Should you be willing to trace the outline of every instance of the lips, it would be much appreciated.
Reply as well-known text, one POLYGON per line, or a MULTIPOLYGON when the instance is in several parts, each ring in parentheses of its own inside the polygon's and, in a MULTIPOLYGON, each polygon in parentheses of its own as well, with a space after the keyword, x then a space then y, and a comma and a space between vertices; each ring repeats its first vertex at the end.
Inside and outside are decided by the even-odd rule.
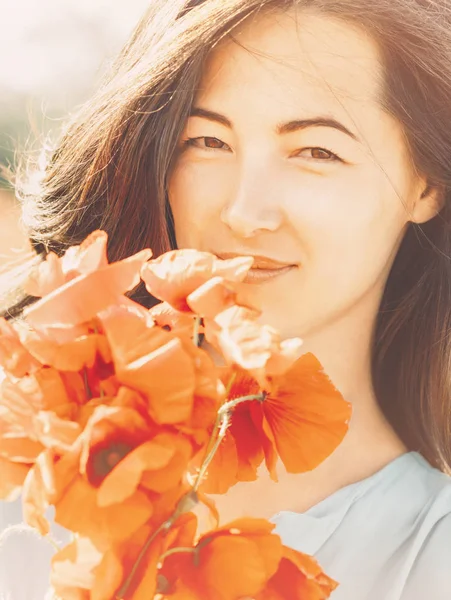
POLYGON ((250 256, 255 259, 251 270, 263 269, 268 270, 275 270, 282 269, 295 266, 296 264, 285 261, 281 261, 274 259, 268 257, 248 254, 243 254, 224 252, 225 253, 216 254, 217 257, 221 259, 228 259, 245 256, 250 256))
POLYGON ((247 273, 243 283, 257 284, 266 282, 287 273, 297 267, 296 264, 278 260, 263 256, 245 254, 231 253, 225 253, 215 254, 219 259, 228 259, 235 258, 239 256, 251 256, 255 259, 251 269, 247 273))

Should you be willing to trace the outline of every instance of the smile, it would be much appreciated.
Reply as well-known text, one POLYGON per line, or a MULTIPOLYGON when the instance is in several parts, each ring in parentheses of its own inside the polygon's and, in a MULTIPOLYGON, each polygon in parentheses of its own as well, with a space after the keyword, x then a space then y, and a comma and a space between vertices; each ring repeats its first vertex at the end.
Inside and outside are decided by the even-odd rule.
POLYGON ((284 267, 267 269, 265 268, 254 268, 249 270, 243 282, 244 283, 257 284, 265 282, 271 280, 280 276, 290 271, 296 267, 295 265, 289 265, 284 267))

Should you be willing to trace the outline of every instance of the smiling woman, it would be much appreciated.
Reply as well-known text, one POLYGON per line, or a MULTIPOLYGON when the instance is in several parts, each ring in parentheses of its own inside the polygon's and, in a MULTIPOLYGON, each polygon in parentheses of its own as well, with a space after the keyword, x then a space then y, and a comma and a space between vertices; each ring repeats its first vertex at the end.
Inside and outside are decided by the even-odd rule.
MULTIPOLYGON (((107 82, 69 125, 46 170, 40 189, 21 192, 30 238, 36 253, 29 266, 53 251, 60 255, 97 227, 108 231, 110 260, 118 260, 150 245, 156 255, 175 247, 207 251, 223 258, 246 255, 255 257, 254 266, 237 289, 240 303, 259 306, 262 321, 278 328, 284 339, 301 336, 306 352, 313 352, 354 410, 349 433, 337 450, 314 471, 292 476, 281 470, 278 485, 262 475, 254 483, 238 484, 218 503, 224 519, 242 514, 272 517, 285 544, 316 555, 326 572, 341 583, 332 598, 351 600, 445 600, 451 596, 451 384, 449 380, 451 311, 451 8, 445 0, 226 0, 155 0, 117 61, 107 82)), ((3 315, 15 319, 35 298, 18 293, 3 315)), ((147 307, 157 302, 140 286, 130 295, 147 307)))

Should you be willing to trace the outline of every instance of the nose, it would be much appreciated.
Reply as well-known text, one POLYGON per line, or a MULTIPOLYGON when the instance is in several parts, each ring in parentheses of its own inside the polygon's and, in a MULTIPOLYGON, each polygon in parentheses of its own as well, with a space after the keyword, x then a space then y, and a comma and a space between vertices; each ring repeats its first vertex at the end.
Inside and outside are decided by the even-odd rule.
POLYGON ((242 179, 233 197, 226 203, 221 212, 221 221, 233 231, 238 237, 248 238, 265 231, 274 232, 283 224, 283 216, 280 199, 273 187, 261 172, 255 175, 253 179, 242 179))

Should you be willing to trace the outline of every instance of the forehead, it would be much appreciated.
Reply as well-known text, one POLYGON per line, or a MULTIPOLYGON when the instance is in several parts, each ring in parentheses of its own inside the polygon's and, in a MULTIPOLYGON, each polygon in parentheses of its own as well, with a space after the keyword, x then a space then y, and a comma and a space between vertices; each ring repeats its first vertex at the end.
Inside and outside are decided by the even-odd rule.
POLYGON ((196 99, 243 112, 247 98, 252 100, 252 114, 269 117, 272 110, 276 110, 278 117, 295 111, 298 118, 300 109, 305 114, 322 112, 349 118, 349 111, 359 120, 359 111, 366 111, 380 107, 383 85, 383 68, 378 45, 364 30, 352 24, 343 22, 324 15, 314 14, 293 8, 283 12, 261 13, 250 18, 213 50, 206 64, 198 94, 196 99))

